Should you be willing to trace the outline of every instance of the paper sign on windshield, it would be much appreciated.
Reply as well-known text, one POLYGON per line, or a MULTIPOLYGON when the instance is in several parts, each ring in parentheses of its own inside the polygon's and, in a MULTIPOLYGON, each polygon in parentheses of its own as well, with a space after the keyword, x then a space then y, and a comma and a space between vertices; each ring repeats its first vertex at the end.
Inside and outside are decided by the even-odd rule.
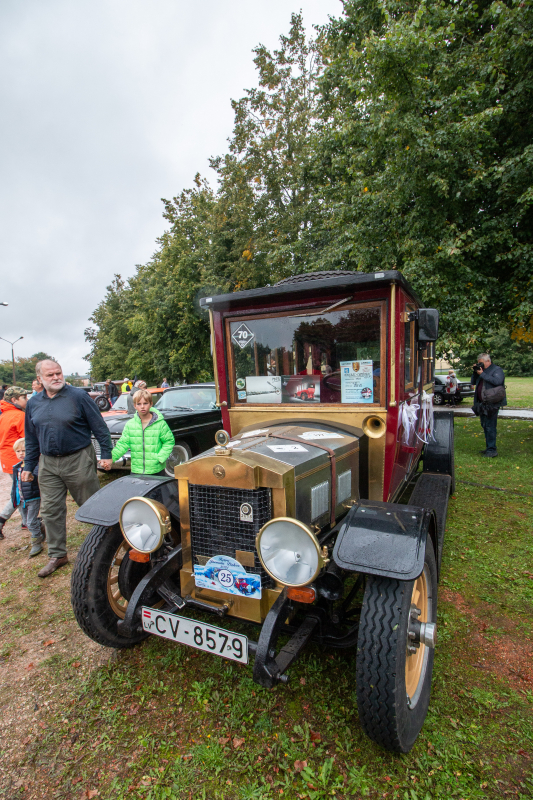
POLYGON ((340 362, 341 384, 341 403, 373 403, 373 361, 369 360, 362 360, 360 361, 346 361, 340 362))

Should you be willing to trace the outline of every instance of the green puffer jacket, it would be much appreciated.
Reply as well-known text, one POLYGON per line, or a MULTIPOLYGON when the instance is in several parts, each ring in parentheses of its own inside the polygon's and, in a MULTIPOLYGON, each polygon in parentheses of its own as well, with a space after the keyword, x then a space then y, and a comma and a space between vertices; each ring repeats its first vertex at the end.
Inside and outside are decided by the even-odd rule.
POLYGON ((149 409, 154 416, 143 431, 142 424, 137 412, 126 424, 122 434, 111 454, 112 461, 118 461, 129 449, 131 452, 131 473, 152 474, 162 471, 166 461, 170 455, 175 444, 174 436, 165 420, 155 408, 149 409))

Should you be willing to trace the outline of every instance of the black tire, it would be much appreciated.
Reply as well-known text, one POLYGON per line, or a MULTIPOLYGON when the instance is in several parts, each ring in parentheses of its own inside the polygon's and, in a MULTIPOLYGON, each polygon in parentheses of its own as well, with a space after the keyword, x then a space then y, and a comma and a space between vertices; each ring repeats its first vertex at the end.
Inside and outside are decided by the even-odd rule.
POLYGON ((301 400, 305 402, 306 401, 308 400, 308 396, 307 392, 303 391, 305 392, 301 392, 300 397, 301 400))
POLYGON ((189 446, 183 441, 179 440, 176 443, 170 455, 165 464, 165 473, 174 478, 174 466, 187 462, 192 456, 192 452, 189 446))
POLYGON ((434 393, 433 396, 433 404, 436 405, 442 405, 444 404, 444 400, 442 394, 443 393, 434 393))
POLYGON ((100 396, 96 398, 95 397, 95 402, 100 411, 103 412, 107 411, 111 408, 110 404, 108 400, 105 396, 100 396))
MULTIPOLYGON (((357 645, 356 688, 360 721, 365 732, 375 742, 392 752, 406 753, 410 751, 423 725, 429 705, 434 655, 434 650, 422 644, 415 655, 407 655, 408 631, 412 597, 416 581, 403 581, 368 575, 361 613, 357 645), (407 658, 420 658, 421 670, 416 690, 408 702, 406 668, 407 658)), ((437 602, 437 570, 433 546, 428 536, 423 574, 417 581, 426 580, 431 601, 428 605, 427 620, 420 616, 420 621, 436 622, 437 602)))
POLYGON ((123 616, 118 608, 118 603, 114 608, 110 600, 108 579, 115 569, 118 580, 116 585, 124 599, 128 600, 137 584, 150 568, 150 564, 141 564, 130 561, 122 534, 117 524, 109 528, 102 526, 94 526, 80 548, 71 577, 71 601, 75 617, 80 627, 88 637, 99 644, 114 648, 124 648, 131 647, 148 637, 148 633, 136 634, 133 638, 121 636, 117 629, 117 623, 123 616))

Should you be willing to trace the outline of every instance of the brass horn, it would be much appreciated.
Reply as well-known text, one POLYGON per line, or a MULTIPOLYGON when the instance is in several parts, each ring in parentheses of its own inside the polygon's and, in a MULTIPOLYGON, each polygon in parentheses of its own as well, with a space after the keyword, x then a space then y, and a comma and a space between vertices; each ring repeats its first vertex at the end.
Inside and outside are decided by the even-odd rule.
POLYGON ((365 418, 362 425, 364 433, 370 438, 381 438, 385 434, 386 428, 386 424, 380 417, 372 415, 365 418))

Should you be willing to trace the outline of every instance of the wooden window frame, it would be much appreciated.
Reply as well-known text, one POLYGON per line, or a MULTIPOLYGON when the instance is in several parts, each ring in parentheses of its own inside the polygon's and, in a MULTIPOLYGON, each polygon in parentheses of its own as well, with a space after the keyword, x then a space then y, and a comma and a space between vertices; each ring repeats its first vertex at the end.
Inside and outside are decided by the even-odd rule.
MULTIPOLYGON (((231 407, 236 409, 251 408, 267 408, 278 407, 295 410, 295 403, 288 403, 250 404, 238 401, 236 396, 235 377, 235 366, 233 354, 230 323, 238 323, 267 318, 302 315, 319 316, 325 310, 300 308, 281 312, 238 315, 225 318, 227 377, 231 407)), ((369 308, 380 308, 380 393, 379 402, 369 403, 317 403, 318 407, 335 409, 351 407, 364 408, 384 408, 387 389, 386 379, 389 371, 387 359, 387 300, 377 300, 358 303, 350 303, 334 310, 341 312, 369 308)))

